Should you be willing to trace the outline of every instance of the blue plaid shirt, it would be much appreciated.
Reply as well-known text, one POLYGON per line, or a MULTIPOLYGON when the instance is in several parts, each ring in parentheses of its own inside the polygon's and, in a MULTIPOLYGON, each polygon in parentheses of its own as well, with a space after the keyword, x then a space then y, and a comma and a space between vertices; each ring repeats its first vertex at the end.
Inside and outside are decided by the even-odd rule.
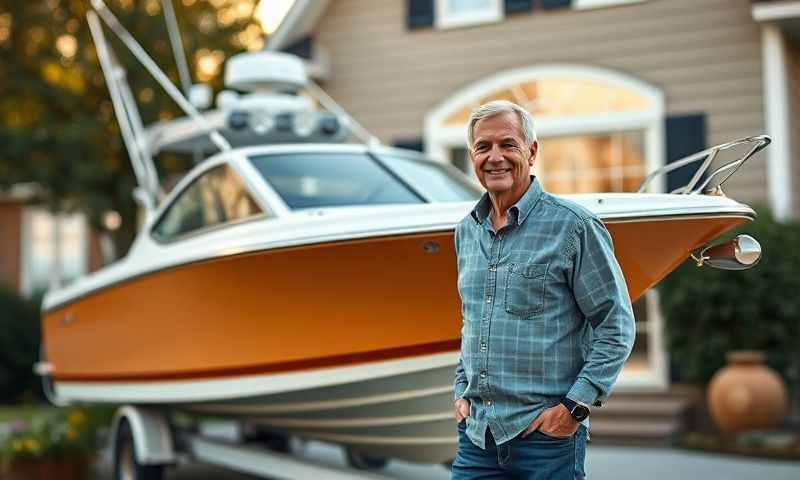
POLYGON ((490 216, 491 202, 485 193, 474 209, 456 228, 455 242, 458 264, 458 287, 462 302, 463 323, 460 361, 455 373, 455 397, 470 400, 470 415, 467 419, 467 435, 476 446, 483 447, 487 427, 499 445, 516 437, 545 409, 557 404, 562 396, 597 407, 609 394, 632 348, 635 334, 634 317, 624 278, 614 255, 610 234, 595 215, 574 203, 544 192, 536 178, 532 178, 531 186, 519 201, 509 209, 507 225, 495 232, 490 216))

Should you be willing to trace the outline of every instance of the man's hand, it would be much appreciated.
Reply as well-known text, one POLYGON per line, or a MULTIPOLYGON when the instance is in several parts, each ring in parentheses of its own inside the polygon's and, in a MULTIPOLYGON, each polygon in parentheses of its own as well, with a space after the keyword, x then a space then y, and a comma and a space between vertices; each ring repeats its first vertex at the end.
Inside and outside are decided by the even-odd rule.
POLYGON ((463 398, 457 399, 454 404, 456 422, 459 423, 464 419, 469 416, 470 410, 470 405, 469 401, 463 398))
POLYGON ((560 438, 566 438, 574 435, 578 428, 579 424, 572 416, 566 407, 561 403, 543 411, 531 424, 523 433, 521 437, 526 437, 532 432, 538 430, 549 436, 560 438))

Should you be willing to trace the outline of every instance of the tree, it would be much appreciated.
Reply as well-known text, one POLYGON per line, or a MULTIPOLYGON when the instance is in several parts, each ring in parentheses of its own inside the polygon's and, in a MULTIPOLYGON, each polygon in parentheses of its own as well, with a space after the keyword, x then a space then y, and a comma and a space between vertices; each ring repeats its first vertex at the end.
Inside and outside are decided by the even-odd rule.
MULTIPOLYGON (((104 212, 117 211, 122 219, 121 227, 111 233, 118 254, 126 252, 135 235, 137 210, 131 195, 136 182, 122 142, 107 89, 85 18, 90 2, 86 0, 0 0, 0 173, 0 189, 19 182, 34 182, 42 187, 41 201, 54 211, 85 211, 94 229, 104 232, 104 212)), ((221 87, 221 64, 224 59, 241 50, 260 48, 263 42, 261 29, 255 18, 257 2, 250 0, 177 0, 174 5, 195 82, 206 82, 216 89, 221 87)), ((159 0, 107 0, 108 6, 176 84, 178 77, 159 0)), ((110 32, 106 31, 119 59, 126 67, 130 84, 139 104, 145 124, 182 115, 177 107, 110 32)), ((161 177, 190 168, 191 159, 165 155, 157 164, 161 177)))

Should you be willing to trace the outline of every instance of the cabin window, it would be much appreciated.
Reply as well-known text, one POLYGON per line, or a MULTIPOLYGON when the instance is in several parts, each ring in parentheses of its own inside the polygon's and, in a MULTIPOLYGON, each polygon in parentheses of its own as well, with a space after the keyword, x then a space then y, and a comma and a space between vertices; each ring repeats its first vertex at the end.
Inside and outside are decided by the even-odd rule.
POLYGON ((404 204, 425 203, 425 198, 417 190, 374 158, 364 153, 310 153, 308 154, 277 154, 254 156, 251 160, 256 169, 291 209, 386 204, 404 204))
POLYGON ((228 223, 241 221, 261 214, 262 210, 253 200, 243 183, 231 167, 224 165, 212 169, 202 174, 180 193, 169 207, 153 229, 154 235, 158 240, 167 241, 195 231, 228 223))
POLYGON ((437 0, 435 20, 437 28, 453 28, 485 23, 497 22, 503 19, 503 2, 500 0, 437 0))

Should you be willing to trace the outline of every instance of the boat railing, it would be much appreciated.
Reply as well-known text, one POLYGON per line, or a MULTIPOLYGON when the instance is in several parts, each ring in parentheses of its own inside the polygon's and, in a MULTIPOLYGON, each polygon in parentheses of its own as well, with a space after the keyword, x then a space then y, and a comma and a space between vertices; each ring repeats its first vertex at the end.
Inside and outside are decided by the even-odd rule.
POLYGON ((641 193, 646 192, 649 185, 655 178, 691 164, 702 161, 702 163, 697 169, 688 183, 668 192, 674 194, 702 194, 721 193, 721 186, 750 158, 770 144, 771 138, 766 135, 759 135, 739 139, 711 147, 668 164, 652 172, 645 179, 637 192, 641 193), (715 169, 703 180, 704 174, 708 171, 720 152, 742 146, 747 144, 750 148, 743 154, 723 163, 715 169))

